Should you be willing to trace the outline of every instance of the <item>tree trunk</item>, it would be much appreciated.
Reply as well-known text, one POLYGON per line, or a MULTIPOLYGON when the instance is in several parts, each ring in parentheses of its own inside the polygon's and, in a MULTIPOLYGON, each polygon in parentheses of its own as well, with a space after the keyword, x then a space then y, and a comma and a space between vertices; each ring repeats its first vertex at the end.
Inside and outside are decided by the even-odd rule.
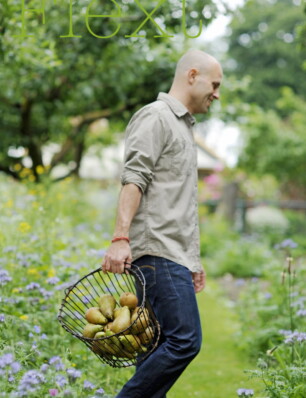
POLYGON ((43 165, 41 147, 35 142, 35 138, 32 134, 31 127, 31 116, 32 108, 33 104, 31 100, 26 99, 22 105, 21 110, 21 122, 20 131, 22 136, 24 137, 25 147, 28 147, 29 155, 32 161, 32 170, 34 174, 36 181, 40 180, 39 179, 39 175, 37 172, 37 166, 43 165))
POLYGON ((228 183, 225 187, 224 186, 223 193, 220 203, 217 208, 216 213, 226 220, 232 225, 233 225, 235 220, 236 206, 236 202, 238 197, 239 189, 239 185, 236 181, 228 183))

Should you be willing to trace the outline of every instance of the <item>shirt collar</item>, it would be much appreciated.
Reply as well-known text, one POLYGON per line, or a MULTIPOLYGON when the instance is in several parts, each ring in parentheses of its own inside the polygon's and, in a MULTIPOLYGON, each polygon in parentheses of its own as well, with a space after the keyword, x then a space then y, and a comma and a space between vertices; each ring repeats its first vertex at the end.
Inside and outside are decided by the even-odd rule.
POLYGON ((160 100, 165 102, 170 108, 175 115, 180 118, 186 116, 187 120, 193 125, 196 121, 194 117, 182 103, 174 97, 166 93, 160 92, 158 95, 157 100, 160 100))

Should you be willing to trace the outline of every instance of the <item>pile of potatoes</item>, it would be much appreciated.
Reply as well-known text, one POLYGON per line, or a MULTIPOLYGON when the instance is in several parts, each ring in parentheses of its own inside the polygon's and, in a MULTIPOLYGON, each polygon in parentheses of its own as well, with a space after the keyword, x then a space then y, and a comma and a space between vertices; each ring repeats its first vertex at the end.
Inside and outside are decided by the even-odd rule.
POLYGON ((129 292, 125 292, 121 294, 119 301, 120 307, 116 307, 116 300, 111 294, 104 294, 98 299, 99 307, 92 307, 86 310, 85 317, 88 323, 83 330, 83 336, 87 338, 98 339, 105 338, 101 340, 92 341, 92 349, 95 353, 105 357, 112 357, 133 359, 137 353, 143 353, 147 351, 146 345, 150 344, 154 336, 154 332, 149 321, 149 313, 146 308, 138 307, 138 300, 135 294, 129 292))

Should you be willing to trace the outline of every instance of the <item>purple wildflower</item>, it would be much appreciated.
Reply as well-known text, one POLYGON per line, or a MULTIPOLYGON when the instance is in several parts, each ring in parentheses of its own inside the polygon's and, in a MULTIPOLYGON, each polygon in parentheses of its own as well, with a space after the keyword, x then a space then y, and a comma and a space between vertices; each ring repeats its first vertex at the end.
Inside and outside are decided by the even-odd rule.
POLYGON ((38 283, 32 282, 26 286, 26 290, 31 290, 40 289, 40 284, 38 283))
POLYGON ((55 380, 56 384, 60 387, 62 387, 67 384, 68 384, 68 381, 65 376, 61 375, 56 375, 55 380))
POLYGON ((13 374, 15 374, 19 372, 21 368, 21 364, 18 362, 16 361, 12 363, 11 366, 11 370, 13 374))
POLYGON ((84 316, 80 313, 77 311, 72 312, 74 313, 74 316, 76 319, 83 320, 84 316))
POLYGON ((84 231, 87 229, 88 229, 88 224, 86 223, 82 223, 78 224, 75 228, 75 230, 79 232, 84 231))
POLYGON ((49 360, 49 364, 54 366, 53 367, 57 370, 64 370, 64 363, 63 365, 61 358, 59 356, 55 356, 53 357, 49 360))
POLYGON ((16 251, 17 249, 17 247, 15 246, 8 246, 3 249, 3 253, 7 253, 16 251))
POLYGON ((304 332, 300 332, 296 331, 289 335, 288 335, 284 342, 286 344, 294 344, 296 342, 301 343, 305 341, 306 341, 306 333, 304 332))
POLYGON ((40 326, 36 325, 35 324, 34 329, 35 333, 39 334, 41 331, 41 330, 40 326))
POLYGON ((90 303, 90 297, 89 297, 85 295, 86 296, 81 297, 83 298, 81 299, 84 304, 86 304, 90 303))
POLYGON ((42 295, 45 299, 47 299, 53 296, 54 293, 51 291, 49 291, 44 288, 40 288, 39 290, 42 295))
POLYGON ((101 388, 95 391, 95 398, 101 397, 103 396, 105 392, 103 388, 101 388))
POLYGON ((42 373, 46 373, 49 368, 49 365, 47 364, 43 364, 42 366, 41 364, 40 370, 42 373))
POLYGON ((288 249, 286 250, 294 249, 299 245, 291 239, 286 239, 281 242, 281 243, 274 245, 274 248, 277 249, 288 249))
POLYGON ((4 286, 5 285, 12 280, 12 279, 9 274, 5 269, 0 268, 0 286, 4 286))
POLYGON ((301 310, 297 311, 296 315, 302 317, 306 317, 306 309, 299 309, 301 310))
POLYGON ((14 362, 14 358, 13 354, 9 353, 8 354, 4 354, 1 358, 0 356, 0 368, 3 368, 7 366, 12 364, 14 362))
POLYGON ((103 229, 101 224, 94 224, 94 226, 93 226, 96 231, 102 231, 102 229, 103 229))
POLYGON ((50 396, 54 396, 58 395, 59 391, 58 389, 49 389, 49 392, 50 396))
POLYGON ((3 323, 5 322, 5 314, 0 314, 0 322, 3 323))
POLYGON ((235 281, 235 285, 239 287, 242 286, 246 285, 245 284, 245 280, 242 278, 240 278, 235 281))
POLYGON ((280 329, 278 332, 280 334, 284 336, 287 336, 293 333, 291 330, 280 329))
POLYGON ((102 258, 103 258, 106 252, 106 250, 104 249, 98 249, 100 250, 93 249, 89 249, 87 252, 88 255, 93 257, 102 258))
POLYGON ((55 277, 48 278, 47 281, 48 284, 53 285, 57 284, 60 280, 59 278, 55 276, 55 277))
POLYGON ((45 382, 45 379, 43 375, 39 372, 35 370, 31 370, 25 373, 20 381, 18 388, 18 396, 22 397, 25 396, 25 397, 29 395, 29 393, 34 392, 36 391, 37 387, 41 384, 45 382))
POLYGON ((289 248, 293 249, 297 247, 299 245, 291 239, 286 239, 280 243, 280 248, 289 248))
POLYGON ((84 382, 84 389, 91 390, 93 390, 95 388, 94 384, 93 384, 90 382, 86 380, 84 382))
POLYGON ((11 304, 17 304, 23 301, 23 299, 19 297, 15 298, 5 298, 4 297, 3 302, 11 304))
POLYGON ((239 397, 246 397, 251 396, 251 398, 254 394, 254 391, 251 389, 245 389, 241 388, 237 390, 237 393, 239 397))
POLYGON ((80 377, 81 377, 82 373, 82 372, 78 370, 73 368, 70 368, 66 370, 67 373, 70 379, 74 380, 80 377))
POLYGON ((66 282, 60 285, 55 286, 54 289, 57 290, 65 290, 65 289, 70 287, 72 283, 68 282, 66 282))

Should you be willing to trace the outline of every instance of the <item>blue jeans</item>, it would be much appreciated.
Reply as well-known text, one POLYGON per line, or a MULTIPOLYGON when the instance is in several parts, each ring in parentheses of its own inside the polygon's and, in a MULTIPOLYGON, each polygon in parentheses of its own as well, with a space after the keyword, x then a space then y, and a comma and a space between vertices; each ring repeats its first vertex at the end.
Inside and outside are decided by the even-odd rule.
POLYGON ((137 367, 134 375, 124 386, 116 398, 165 398, 167 392, 192 360, 200 350, 202 340, 200 319, 193 285, 191 272, 185 267, 164 258, 146 255, 133 262, 139 266, 146 279, 146 293, 151 305, 160 324, 162 332, 161 339, 157 348, 150 356, 137 367))

